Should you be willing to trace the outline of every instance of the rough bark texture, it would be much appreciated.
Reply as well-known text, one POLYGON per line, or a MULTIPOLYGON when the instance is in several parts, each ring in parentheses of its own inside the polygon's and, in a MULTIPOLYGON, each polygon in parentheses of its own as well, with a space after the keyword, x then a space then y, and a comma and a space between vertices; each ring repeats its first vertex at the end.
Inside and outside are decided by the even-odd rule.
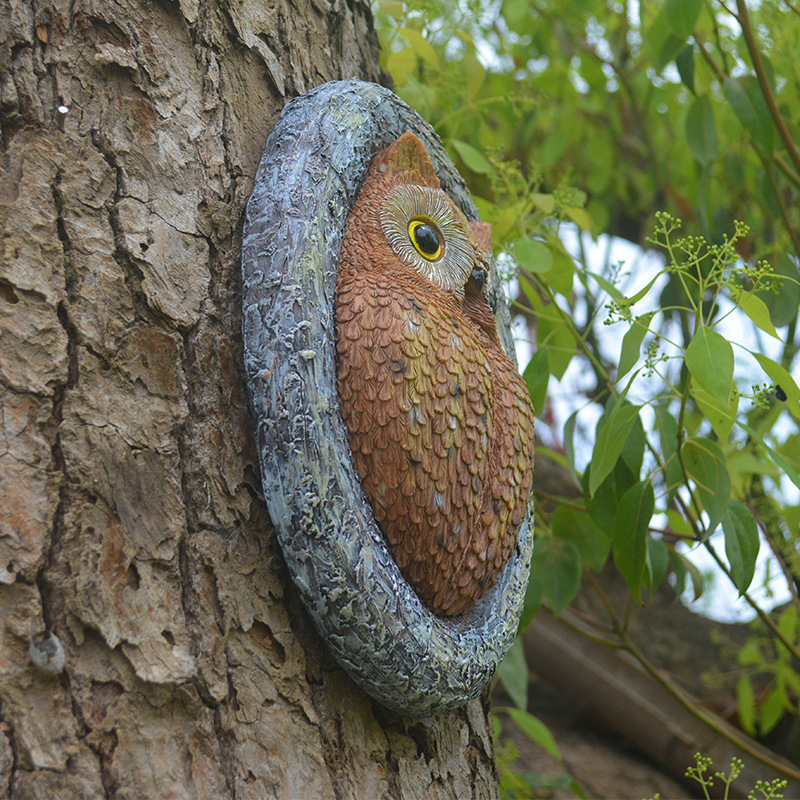
POLYGON ((2 129, 0 188, 0 586, 0 793, 13 797, 390 798, 495 797, 491 738, 480 701, 431 723, 409 723, 374 704, 337 668, 309 622, 288 579, 260 493, 241 365, 239 257, 242 215, 265 140, 285 100, 329 79, 352 77, 378 81, 377 46, 366 1, 311 2, 92 0, 0 0, 0 106, 2 129), (31 665, 28 640, 45 627, 55 632, 67 652, 64 672, 51 677, 31 665))

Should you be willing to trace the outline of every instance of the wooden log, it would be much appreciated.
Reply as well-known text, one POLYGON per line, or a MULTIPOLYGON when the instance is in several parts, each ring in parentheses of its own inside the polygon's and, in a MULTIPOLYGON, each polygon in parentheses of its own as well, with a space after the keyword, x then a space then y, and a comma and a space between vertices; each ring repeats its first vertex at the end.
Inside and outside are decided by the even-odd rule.
MULTIPOLYGON (((800 784, 795 767, 719 718, 714 721, 718 728, 730 730, 730 738, 724 737, 700 720, 626 652, 605 647, 573 629, 543 609, 534 618, 523 637, 527 662, 532 671, 558 689, 590 718, 602 720, 602 724, 624 738, 637 750, 651 759, 670 775, 697 792, 697 783, 685 777, 686 768, 694 764, 694 753, 713 758, 713 771, 726 771, 732 757, 741 759, 746 767, 724 795, 732 800, 745 798, 757 779, 785 778, 789 782, 784 797, 800 797, 800 784)), ((710 791, 711 797, 723 797, 724 784, 718 780, 710 791)), ((700 702, 686 695, 692 706, 700 708, 700 702)))

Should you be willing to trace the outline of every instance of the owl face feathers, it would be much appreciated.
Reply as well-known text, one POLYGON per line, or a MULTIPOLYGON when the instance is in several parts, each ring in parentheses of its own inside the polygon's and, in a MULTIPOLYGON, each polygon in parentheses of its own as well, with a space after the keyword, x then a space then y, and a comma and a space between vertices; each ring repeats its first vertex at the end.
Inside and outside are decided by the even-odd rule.
POLYGON ((491 229, 487 223, 472 224, 441 189, 431 161, 423 145, 413 133, 407 132, 376 158, 368 179, 375 187, 380 186, 382 195, 379 218, 381 232, 394 255, 438 287, 461 298, 478 261, 484 270, 488 269, 491 229))

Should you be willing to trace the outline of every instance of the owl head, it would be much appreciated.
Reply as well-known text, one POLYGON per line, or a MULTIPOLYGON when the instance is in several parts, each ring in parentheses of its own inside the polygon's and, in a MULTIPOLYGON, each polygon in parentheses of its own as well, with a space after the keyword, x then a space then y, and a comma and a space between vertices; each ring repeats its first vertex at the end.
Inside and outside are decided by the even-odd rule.
POLYGON ((351 216, 349 224, 358 226, 364 241, 370 241, 374 249, 364 261, 378 268, 383 264, 400 262, 414 270, 425 279, 460 301, 468 295, 482 295, 490 264, 491 225, 483 222, 470 222, 442 189, 429 156, 419 139, 410 130, 377 155, 369 171, 351 216))

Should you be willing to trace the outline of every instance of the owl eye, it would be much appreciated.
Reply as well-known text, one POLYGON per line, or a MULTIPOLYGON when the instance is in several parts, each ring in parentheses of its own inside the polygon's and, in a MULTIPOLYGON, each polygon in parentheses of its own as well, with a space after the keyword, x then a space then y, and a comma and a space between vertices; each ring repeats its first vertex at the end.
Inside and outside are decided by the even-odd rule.
POLYGON ((409 238, 416 251, 424 258, 430 261, 435 261, 441 257, 443 250, 443 238, 439 230, 431 224, 423 219, 412 219, 408 226, 408 232, 409 238))

